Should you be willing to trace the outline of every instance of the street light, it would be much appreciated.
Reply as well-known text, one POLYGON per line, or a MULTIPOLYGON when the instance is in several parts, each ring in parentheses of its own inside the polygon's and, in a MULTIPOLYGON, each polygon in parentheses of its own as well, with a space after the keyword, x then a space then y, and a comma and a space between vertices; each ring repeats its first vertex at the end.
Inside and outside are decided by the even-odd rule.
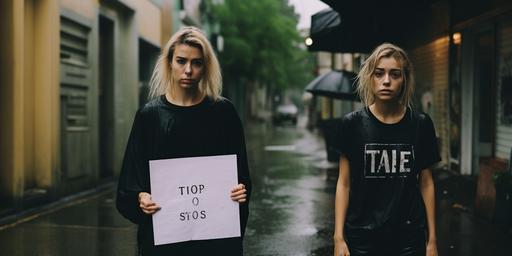
POLYGON ((313 40, 309 37, 305 39, 305 42, 306 46, 311 46, 313 44, 313 40))
POLYGON ((461 34, 460 32, 457 32, 453 34, 452 37, 454 44, 457 45, 461 44, 461 39, 462 41, 461 34))

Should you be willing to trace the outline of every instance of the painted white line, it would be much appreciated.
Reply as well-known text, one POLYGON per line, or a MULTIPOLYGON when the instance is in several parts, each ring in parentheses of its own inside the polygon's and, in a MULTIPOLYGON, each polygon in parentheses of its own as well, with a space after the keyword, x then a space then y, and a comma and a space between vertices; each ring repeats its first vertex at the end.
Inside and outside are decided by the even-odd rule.
POLYGON ((294 151, 296 150, 296 146, 294 145, 269 145, 264 147, 265 151, 294 151))

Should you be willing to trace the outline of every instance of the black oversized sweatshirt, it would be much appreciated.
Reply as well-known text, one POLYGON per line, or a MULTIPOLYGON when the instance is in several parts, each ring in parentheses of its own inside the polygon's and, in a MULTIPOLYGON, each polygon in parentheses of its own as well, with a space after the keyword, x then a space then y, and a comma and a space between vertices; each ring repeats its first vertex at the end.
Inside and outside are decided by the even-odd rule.
POLYGON ((169 103, 163 95, 150 102, 137 111, 125 153, 119 180, 116 205, 120 213, 129 220, 139 225, 138 236, 139 252, 143 255, 242 255, 242 239, 248 219, 248 202, 240 204, 240 220, 242 237, 210 240, 194 241, 158 246, 154 246, 151 216, 144 214, 139 207, 138 196, 140 192, 151 192, 149 174, 149 160, 232 154, 237 154, 238 182, 245 184, 250 197, 251 183, 249 174, 243 127, 234 107, 229 100, 222 98, 216 101, 207 97, 199 104, 187 107, 179 106, 169 103))

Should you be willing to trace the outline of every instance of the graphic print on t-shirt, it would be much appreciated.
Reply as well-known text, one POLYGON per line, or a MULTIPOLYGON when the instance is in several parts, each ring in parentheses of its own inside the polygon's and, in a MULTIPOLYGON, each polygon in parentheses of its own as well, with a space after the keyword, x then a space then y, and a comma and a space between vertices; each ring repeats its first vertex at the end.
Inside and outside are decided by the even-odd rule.
POLYGON ((365 178, 384 178, 407 177, 412 172, 415 162, 414 149, 412 144, 369 144, 365 144, 364 155, 364 172, 365 178))

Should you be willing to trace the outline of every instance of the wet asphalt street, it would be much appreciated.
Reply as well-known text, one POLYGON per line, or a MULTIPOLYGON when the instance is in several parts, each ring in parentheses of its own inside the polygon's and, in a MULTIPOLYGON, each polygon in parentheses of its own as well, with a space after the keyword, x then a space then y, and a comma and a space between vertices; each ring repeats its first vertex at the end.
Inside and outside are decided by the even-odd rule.
MULTIPOLYGON (((273 127, 267 124, 257 123, 246 126, 246 136, 253 186, 250 217, 245 240, 245 255, 251 256, 262 255, 332 255, 333 204, 337 171, 336 165, 327 162, 323 139, 320 135, 289 125, 273 127)), ((66 203, 65 207, 49 212, 42 212, 19 224, 0 228, 0 255, 134 255, 136 244, 136 227, 118 214, 114 205, 114 195, 113 188, 83 200, 66 203)), ((512 235, 498 228, 493 224, 475 217, 456 193, 460 187, 457 182, 443 175, 436 175, 438 206, 437 212, 438 226, 438 244, 440 255, 458 256, 497 255, 512 255, 512 235)))
POLYGON ((275 127, 260 125, 249 128, 246 132, 250 142, 248 147, 253 185, 253 191, 250 216, 245 242, 246 255, 328 255, 333 253, 331 249, 333 218, 333 205, 335 186, 337 176, 336 165, 326 161, 326 155, 322 138, 306 130, 284 125, 275 127))

